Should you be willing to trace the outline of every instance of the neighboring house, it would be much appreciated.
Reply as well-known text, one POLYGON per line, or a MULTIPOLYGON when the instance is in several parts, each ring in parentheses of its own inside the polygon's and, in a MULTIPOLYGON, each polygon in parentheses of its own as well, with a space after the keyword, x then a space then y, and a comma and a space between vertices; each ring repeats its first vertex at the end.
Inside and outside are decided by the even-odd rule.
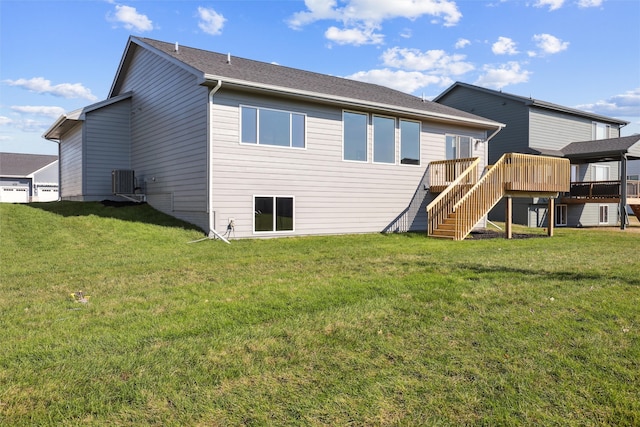
POLYGON ((384 87, 144 38, 130 37, 107 99, 59 118, 43 136, 59 143, 61 198, 65 200, 100 200, 121 197, 144 200, 157 209, 195 224, 212 235, 229 233, 233 238, 419 230, 427 230, 426 204, 436 195, 429 191, 429 164, 438 160, 476 157, 482 169, 486 163, 486 142, 503 127, 501 123, 384 87))
MULTIPOLYGON (((640 145, 637 138, 620 138, 620 129, 629 122, 582 111, 527 97, 519 96, 463 83, 457 82, 435 98, 435 102, 495 120, 506 124, 505 128, 491 140, 488 149, 489 162, 494 163, 505 153, 515 152, 568 158, 572 162, 571 173, 572 185, 582 187, 588 182, 597 181, 604 185, 616 181, 619 189, 623 178, 620 174, 623 161, 640 158, 640 145), (607 147, 614 147, 614 153, 607 147)), ((620 207, 620 190, 617 197, 565 197, 557 200, 555 216, 556 225, 583 226, 620 225, 620 212, 625 212, 620 207)), ((513 222, 529 226, 547 226, 547 199, 533 197, 513 200, 513 222)), ((504 221, 505 209, 500 203, 491 213, 489 219, 504 221)))
POLYGON ((58 156, 52 155, 23 154, 18 153, 0 153, 0 202, 21 203, 53 201, 58 200, 58 156))

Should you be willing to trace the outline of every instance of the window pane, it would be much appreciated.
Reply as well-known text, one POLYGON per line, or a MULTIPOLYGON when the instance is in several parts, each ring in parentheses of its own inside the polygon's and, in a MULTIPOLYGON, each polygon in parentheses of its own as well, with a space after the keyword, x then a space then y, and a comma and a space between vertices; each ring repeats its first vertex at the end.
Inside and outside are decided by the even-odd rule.
POLYGON ((594 165, 594 181, 608 181, 609 179, 609 167, 605 166, 594 165))
POLYGON ((451 160, 456 159, 456 139, 458 139, 454 136, 446 136, 446 160, 451 160))
POLYGON ((373 117, 374 137, 374 162, 387 163, 395 163, 395 119, 380 117, 373 117))
POLYGON ((271 110, 261 109, 259 119, 260 119, 259 132, 259 144, 282 146, 290 146, 290 113, 271 110))
POLYGON ((460 137, 459 138, 459 157, 457 158, 467 158, 471 157, 471 137, 462 136, 460 137))
POLYGON ((274 211, 273 204, 273 197, 256 197, 254 200, 254 205, 255 209, 254 216, 254 226, 256 232, 273 231, 273 215, 274 211))
POLYGON ((400 121, 401 143, 401 164, 407 164, 420 165, 420 124, 416 122, 400 121))
POLYGON ((285 198, 278 197, 276 200, 276 209, 277 213, 276 220, 276 231, 280 231, 293 230, 293 218, 294 220, 293 211, 293 198, 285 198))
POLYGON ((242 107, 241 112, 241 142, 246 143, 251 143, 255 144, 257 141, 257 110, 254 108, 242 107))
POLYGON ((351 113, 345 112, 343 116, 344 136, 343 134, 344 146, 344 160, 367 161, 367 115, 363 114, 351 113))
POLYGON ((301 148, 305 148, 305 116, 300 114, 291 114, 292 124, 291 128, 292 146, 294 147, 301 148))

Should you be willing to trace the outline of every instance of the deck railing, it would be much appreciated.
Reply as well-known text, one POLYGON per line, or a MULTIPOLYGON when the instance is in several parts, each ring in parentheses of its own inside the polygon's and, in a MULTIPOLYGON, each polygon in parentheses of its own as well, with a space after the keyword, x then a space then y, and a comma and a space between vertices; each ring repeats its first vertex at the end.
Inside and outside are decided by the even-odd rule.
MULTIPOLYGON (((478 180, 478 170, 480 163, 480 158, 472 158, 457 162, 451 161, 432 162, 430 166, 437 162, 438 167, 442 166, 440 170, 444 173, 450 173, 452 169, 459 168, 463 164, 467 166, 456 176, 451 176, 452 180, 445 190, 436 197, 427 207, 428 229, 428 234, 432 235, 434 230, 452 213, 455 205, 478 180)), ((441 186, 445 186, 445 180, 439 180, 435 182, 441 186)), ((434 182, 430 180, 430 186, 434 187, 434 182)), ((435 174, 436 178, 439 175, 435 174)))
MULTIPOLYGON (((568 196, 571 198, 580 199, 611 199, 620 198, 621 194, 621 183, 618 179, 614 181, 593 181, 571 182, 568 196)), ((632 198, 640 198, 640 181, 634 180, 627 180, 627 197, 632 198)))
MULTIPOLYGON (((515 194, 550 193, 565 192, 569 190, 570 167, 568 159, 564 159, 513 153, 507 153, 500 158, 496 164, 489 168, 474 186, 463 192, 458 189, 453 185, 437 197, 427 208, 430 234, 451 215, 455 212, 455 229, 454 240, 463 240, 482 217, 486 215, 505 194, 515 194), (451 206, 449 199, 457 199, 451 206)), ((458 178, 455 183, 459 188, 458 178)))
MULTIPOLYGON (((467 170, 476 159, 477 158, 463 158, 465 159, 446 160, 431 162, 429 166, 429 184, 432 191, 438 192, 443 190, 459 177, 463 172, 467 170)), ((478 178, 478 174, 470 174, 468 177, 468 184, 475 184, 478 178)))

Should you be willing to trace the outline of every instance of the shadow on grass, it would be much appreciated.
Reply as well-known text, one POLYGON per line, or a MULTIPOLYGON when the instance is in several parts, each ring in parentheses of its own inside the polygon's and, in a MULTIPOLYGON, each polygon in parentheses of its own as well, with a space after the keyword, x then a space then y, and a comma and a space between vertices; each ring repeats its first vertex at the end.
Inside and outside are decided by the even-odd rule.
POLYGON ((194 230, 202 232, 200 228, 194 225, 158 211, 145 203, 121 202, 111 202, 107 201, 99 202, 86 202, 61 201, 57 202, 47 202, 31 203, 26 206, 66 217, 87 216, 93 216, 116 219, 126 221, 143 223, 162 226, 181 228, 188 230, 194 230))
POLYGON ((532 279, 565 281, 572 282, 615 280, 619 280, 629 285, 636 286, 640 286, 640 279, 636 277, 631 277, 620 275, 603 274, 592 272, 587 273, 576 271, 553 271, 530 269, 515 268, 503 266, 486 266, 474 264, 458 264, 458 268, 470 271, 477 274, 501 274, 505 273, 510 274, 520 274, 528 277, 532 279))

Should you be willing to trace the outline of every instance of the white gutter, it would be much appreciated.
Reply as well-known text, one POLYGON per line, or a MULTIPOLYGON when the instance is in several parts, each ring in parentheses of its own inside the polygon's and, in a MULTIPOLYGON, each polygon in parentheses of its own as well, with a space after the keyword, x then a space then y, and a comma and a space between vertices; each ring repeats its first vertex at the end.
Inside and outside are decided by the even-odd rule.
POLYGON ((213 140, 212 129, 213 125, 212 121, 213 117, 212 112, 213 102, 214 96, 221 87, 222 85, 222 80, 218 79, 216 86, 211 89, 208 94, 207 113, 207 161, 208 198, 207 202, 208 212, 208 225, 209 229, 208 238, 219 238, 228 244, 231 244, 227 239, 215 230, 215 219, 213 207, 213 171, 212 164, 213 140))
MULTIPOLYGON (((225 84, 254 89, 259 89, 274 93, 285 94, 291 96, 306 98, 311 100, 346 104, 352 106, 364 108, 377 108, 386 112, 395 112, 405 114, 409 114, 452 122, 471 124, 471 125, 501 129, 506 126, 500 122, 482 120, 432 112, 422 110, 380 103, 375 103, 346 97, 336 96, 330 96, 322 93, 300 90, 289 89, 278 86, 257 83, 240 80, 225 78, 225 84)), ((220 81, 219 77, 213 75, 205 74, 204 81, 220 81)), ((416 98, 417 103, 421 102, 420 98, 416 98)))

